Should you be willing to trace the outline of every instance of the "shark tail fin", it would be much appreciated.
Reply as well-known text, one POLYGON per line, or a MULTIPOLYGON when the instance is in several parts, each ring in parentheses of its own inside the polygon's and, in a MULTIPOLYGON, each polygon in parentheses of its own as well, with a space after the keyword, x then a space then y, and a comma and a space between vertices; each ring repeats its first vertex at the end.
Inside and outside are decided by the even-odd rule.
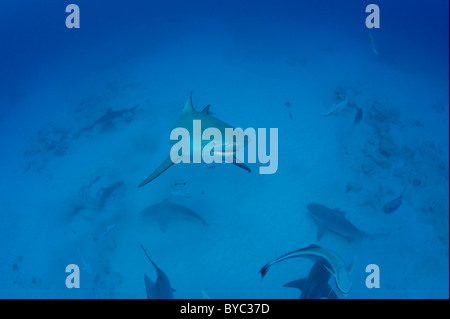
POLYGON ((142 187, 156 178, 174 164, 174 162, 172 161, 170 156, 168 156, 153 173, 138 185, 138 187, 142 187))
POLYGON ((155 284, 145 273, 144 275, 145 287, 146 289, 147 299, 153 299, 154 293, 155 295, 155 284))
POLYGON ((259 271, 261 274, 261 279, 263 279, 267 273, 271 265, 271 263, 267 263, 269 264, 264 265, 262 269, 259 271))

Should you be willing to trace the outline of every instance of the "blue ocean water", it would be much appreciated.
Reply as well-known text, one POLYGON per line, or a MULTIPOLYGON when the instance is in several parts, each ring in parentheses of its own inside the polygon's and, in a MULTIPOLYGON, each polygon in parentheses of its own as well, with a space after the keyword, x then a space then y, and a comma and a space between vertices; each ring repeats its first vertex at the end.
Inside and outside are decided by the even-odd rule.
MULTIPOLYGON (((1 133, 0 298, 146 298, 144 272, 153 282, 158 277, 140 245, 170 280, 176 298, 202 298, 204 292, 211 298, 298 298, 299 291, 282 285, 307 276, 314 262, 307 258, 293 258, 274 264, 262 280, 259 271, 266 263, 286 253, 315 244, 338 255, 347 266, 356 257, 351 273, 352 289, 346 298, 449 298, 449 1, 378 1, 381 28, 368 30, 365 23, 367 2, 357 1, 75 1, 80 10, 80 28, 66 28, 67 1, 0 1, 0 127, 1 133), (251 173, 231 164, 176 164, 144 187, 137 187, 170 153, 170 131, 179 117, 192 89, 194 107, 198 112, 210 104, 210 114, 237 128, 278 128, 278 170, 273 174, 259 174, 260 163, 248 163, 251 173), (332 219, 325 222, 333 229, 318 237, 319 226, 306 204, 316 203, 345 212, 345 218, 367 234, 382 233, 386 236, 360 236, 349 241, 332 219), (80 288, 66 288, 66 265, 79 265, 80 288), (379 270, 379 288, 368 288, 366 266, 376 264, 379 270), (399 196, 406 187, 400 206, 386 214, 382 207, 399 196), (333 114, 323 116, 334 106, 339 106, 333 114)), ((329 283, 340 299, 344 298, 331 275, 329 283)))

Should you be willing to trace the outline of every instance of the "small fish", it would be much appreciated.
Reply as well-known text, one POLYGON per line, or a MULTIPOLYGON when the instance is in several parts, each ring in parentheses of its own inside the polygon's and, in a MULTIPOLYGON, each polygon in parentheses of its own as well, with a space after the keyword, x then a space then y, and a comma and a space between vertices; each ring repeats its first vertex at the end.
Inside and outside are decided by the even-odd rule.
POLYGON ((108 226, 105 232, 101 233, 100 235, 96 236, 93 237, 93 240, 96 241, 100 238, 107 236, 115 227, 115 224, 111 224, 113 225, 108 226))
POLYGON ((354 121, 353 125, 355 125, 359 123, 362 119, 363 115, 363 113, 362 109, 356 106, 356 111, 354 119, 354 121))
POLYGON ((208 169, 214 169, 215 167, 215 165, 211 165, 206 168, 208 169))
POLYGON ((182 183, 183 182, 178 182, 174 184, 174 187, 179 186, 179 185, 186 186, 186 182, 182 183))
POLYGON ((402 205, 403 201, 403 196, 408 186, 408 184, 404 189, 400 196, 386 203, 382 208, 383 212, 387 214, 390 214, 396 210, 402 205))
POLYGON ((346 99, 336 104, 332 105, 329 109, 324 115, 324 116, 328 116, 332 114, 335 114, 339 112, 348 104, 348 100, 346 99))
POLYGON ((78 253, 79 256, 83 265, 81 268, 81 269, 86 271, 90 274, 92 274, 92 269, 90 265, 90 264, 87 263, 81 254, 79 250, 80 249, 77 249, 78 253))
POLYGON ((292 112, 289 112, 289 117, 292 121, 293 117, 292 112))

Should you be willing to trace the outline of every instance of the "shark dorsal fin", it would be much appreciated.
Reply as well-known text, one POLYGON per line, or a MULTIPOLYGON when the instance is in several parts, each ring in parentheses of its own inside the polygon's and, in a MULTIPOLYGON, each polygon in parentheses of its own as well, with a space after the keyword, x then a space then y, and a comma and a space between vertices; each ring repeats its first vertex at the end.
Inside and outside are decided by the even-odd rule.
POLYGON ((201 112, 201 113, 208 114, 209 114, 210 105, 207 105, 201 112))
POLYGON ((189 98, 184 107, 182 111, 181 116, 184 116, 190 113, 196 112, 195 111, 192 102, 192 92, 191 90, 189 98))

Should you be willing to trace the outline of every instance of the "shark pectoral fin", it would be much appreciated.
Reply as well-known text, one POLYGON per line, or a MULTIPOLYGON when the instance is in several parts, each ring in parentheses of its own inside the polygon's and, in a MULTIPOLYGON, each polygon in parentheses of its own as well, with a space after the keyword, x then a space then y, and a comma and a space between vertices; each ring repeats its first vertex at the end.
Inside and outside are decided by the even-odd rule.
POLYGON ((155 283, 145 274, 144 273, 144 278, 146 291, 147 295, 147 299, 153 299, 153 297, 155 293, 155 283))
POLYGON ((172 161, 170 156, 168 156, 153 173, 137 186, 140 187, 141 187, 150 182, 156 178, 174 164, 174 162, 172 161))
POLYGON ((306 282, 306 278, 302 278, 302 279, 295 280, 287 283, 283 285, 283 287, 287 287, 296 288, 300 290, 302 290, 306 282))
POLYGON ((357 257, 355 255, 351 263, 349 264, 348 269, 349 273, 351 273, 353 269, 356 262, 357 257))
POLYGON ((250 173, 251 173, 251 169, 248 166, 238 159, 233 155, 232 157, 230 156, 225 156, 225 161, 226 161, 235 165, 243 169, 244 169, 250 173))
POLYGON ((243 169, 244 169, 250 173, 251 171, 251 170, 246 164, 242 163, 236 163, 234 162, 233 164, 243 169))

